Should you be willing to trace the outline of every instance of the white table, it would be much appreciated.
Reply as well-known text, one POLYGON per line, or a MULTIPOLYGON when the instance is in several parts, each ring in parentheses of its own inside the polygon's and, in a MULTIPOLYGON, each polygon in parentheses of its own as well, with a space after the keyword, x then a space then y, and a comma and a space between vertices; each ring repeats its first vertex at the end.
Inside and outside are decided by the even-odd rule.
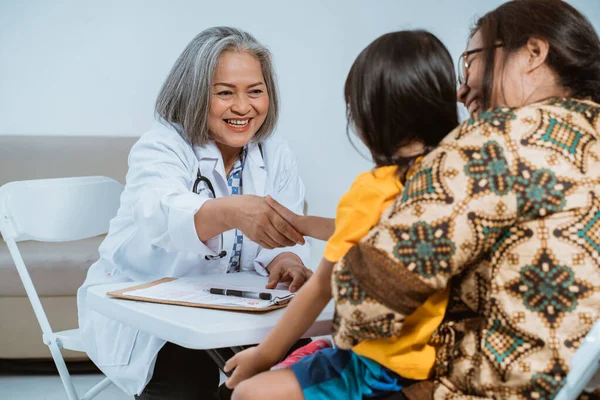
MULTIPOLYGON (((116 299, 106 295, 107 292, 133 286, 144 282, 128 282, 95 286, 88 289, 87 302, 90 308, 112 319, 120 321, 165 340, 184 347, 194 349, 210 349, 255 344, 261 342, 278 321, 286 308, 265 313, 250 313, 214 310, 116 299)), ((267 282, 267 278, 251 273, 236 273, 238 274, 207 275, 205 280, 217 283, 233 283, 238 285, 264 288, 267 282)), ((333 315, 333 304, 331 301, 312 326, 303 337, 310 337, 330 334, 333 315)))

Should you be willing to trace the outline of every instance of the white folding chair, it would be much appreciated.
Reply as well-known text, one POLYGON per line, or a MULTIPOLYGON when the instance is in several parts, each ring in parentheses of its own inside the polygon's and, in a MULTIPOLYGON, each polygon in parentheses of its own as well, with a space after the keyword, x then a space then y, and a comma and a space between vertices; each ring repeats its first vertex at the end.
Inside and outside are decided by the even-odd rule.
POLYGON ((48 242, 59 242, 79 240, 107 233, 110 219, 116 216, 123 185, 114 180, 104 177, 80 177, 12 182, 0 187, 0 230, 9 250, 43 333, 43 341, 49 348, 68 396, 69 400, 90 400, 111 384, 107 377, 92 388, 80 398, 77 394, 60 349, 64 349, 85 352, 77 329, 59 332, 53 332, 17 245, 18 241, 29 240, 48 242))
POLYGON ((598 320, 583 340, 581 344, 572 359, 570 371, 567 376, 565 384, 554 399, 556 400, 576 400, 584 390, 593 390, 600 387, 600 320, 598 320))

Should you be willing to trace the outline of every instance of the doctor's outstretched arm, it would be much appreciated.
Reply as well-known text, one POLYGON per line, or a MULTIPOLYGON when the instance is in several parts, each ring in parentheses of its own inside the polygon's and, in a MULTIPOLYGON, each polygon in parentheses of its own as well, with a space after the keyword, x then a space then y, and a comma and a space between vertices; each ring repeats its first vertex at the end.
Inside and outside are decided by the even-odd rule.
POLYGON ((237 228, 245 235, 264 249, 270 249, 293 246, 297 244, 303 245, 305 241, 304 237, 272 208, 268 204, 265 198, 253 195, 240 195, 207 200, 195 215, 194 220, 199 240, 205 242, 225 231, 237 228))

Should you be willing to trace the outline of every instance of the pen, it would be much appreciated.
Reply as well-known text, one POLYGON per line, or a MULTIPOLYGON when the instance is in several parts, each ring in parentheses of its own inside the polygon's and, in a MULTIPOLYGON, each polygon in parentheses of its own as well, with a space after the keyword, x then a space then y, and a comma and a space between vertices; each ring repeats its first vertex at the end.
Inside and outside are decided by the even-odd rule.
POLYGON ((212 288, 208 290, 212 294, 241 297, 264 300, 271 300, 273 296, 269 293, 260 292, 260 293, 248 291, 244 291, 228 289, 212 288))

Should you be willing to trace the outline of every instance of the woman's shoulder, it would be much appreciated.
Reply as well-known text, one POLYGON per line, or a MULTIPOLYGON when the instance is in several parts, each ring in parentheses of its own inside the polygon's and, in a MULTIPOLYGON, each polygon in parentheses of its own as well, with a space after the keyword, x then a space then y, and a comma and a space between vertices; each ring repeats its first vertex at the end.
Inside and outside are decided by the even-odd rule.
POLYGON ((132 148, 129 156, 130 160, 139 158, 146 159, 154 159, 158 163, 158 157, 163 158, 173 157, 190 162, 195 158, 194 151, 192 147, 183 137, 175 127, 161 121, 155 121, 151 129, 142 134, 139 139, 132 148))
POLYGON ((600 128, 600 105, 590 100, 570 98, 551 98, 538 102, 519 107, 501 106, 489 109, 472 116, 457 127, 443 142, 449 143, 449 141, 472 142, 479 144, 483 140, 487 141, 492 140, 496 137, 506 135, 523 140, 522 135, 527 132, 537 131, 542 132, 551 132, 555 127, 566 126, 576 126, 588 131, 598 132, 600 128))
POLYGON ((185 147, 191 149, 191 147, 176 125, 172 125, 166 122, 160 120, 156 120, 150 129, 141 135, 138 144, 143 145, 153 144, 172 147, 185 147))
POLYGON ((494 111, 502 113, 503 111, 514 120, 523 119, 519 122, 532 123, 527 117, 541 119, 546 121, 553 120, 563 123, 577 123, 579 118, 582 118, 593 125, 599 122, 597 117, 600 115, 600 105, 590 100, 574 98, 557 97, 553 97, 541 101, 520 107, 511 108, 503 107, 499 107, 499 110, 490 110, 493 115, 494 111))

